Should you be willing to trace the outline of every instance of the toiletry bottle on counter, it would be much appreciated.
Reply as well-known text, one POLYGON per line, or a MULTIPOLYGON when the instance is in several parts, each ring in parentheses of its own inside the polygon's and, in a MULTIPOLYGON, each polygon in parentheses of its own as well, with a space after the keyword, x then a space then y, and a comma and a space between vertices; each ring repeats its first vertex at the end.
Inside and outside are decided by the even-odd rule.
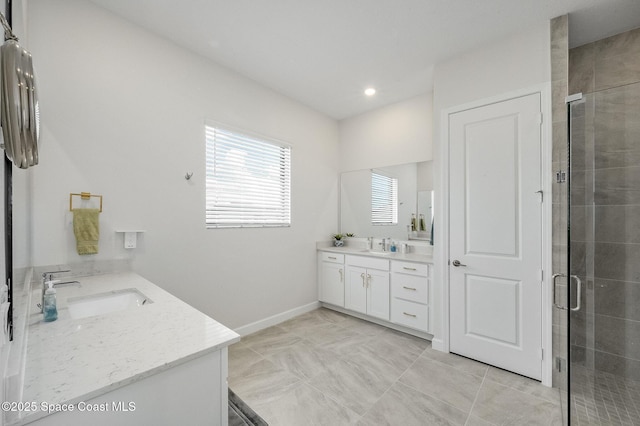
POLYGON ((48 287, 44 295, 44 305, 43 309, 45 322, 51 322, 56 320, 58 316, 57 310, 56 291, 53 287, 54 281, 49 281, 45 283, 49 286, 48 287))

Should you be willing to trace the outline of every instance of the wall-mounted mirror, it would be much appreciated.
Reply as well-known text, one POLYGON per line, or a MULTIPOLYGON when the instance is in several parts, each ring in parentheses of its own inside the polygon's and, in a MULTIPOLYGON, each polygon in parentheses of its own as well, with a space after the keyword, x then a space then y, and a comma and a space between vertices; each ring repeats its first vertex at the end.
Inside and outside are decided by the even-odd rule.
POLYGON ((433 182, 432 161, 427 162, 411 163, 393 166, 345 172, 341 174, 340 185, 340 233, 353 233, 358 237, 390 237, 398 240, 417 239, 429 241, 433 216, 433 182), (414 219, 415 231, 412 231, 412 219, 414 219))
POLYGON ((419 190, 417 196, 417 216, 416 235, 411 237, 416 239, 429 240, 431 239, 431 228, 433 224, 433 212, 434 194, 432 190, 419 190))

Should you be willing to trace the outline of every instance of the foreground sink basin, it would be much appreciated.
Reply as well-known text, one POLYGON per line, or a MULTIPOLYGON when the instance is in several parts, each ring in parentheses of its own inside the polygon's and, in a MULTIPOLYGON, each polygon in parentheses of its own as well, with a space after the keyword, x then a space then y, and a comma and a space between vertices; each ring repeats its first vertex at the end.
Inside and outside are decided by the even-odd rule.
POLYGON ((72 318, 77 319, 130 309, 144 306, 153 302, 138 290, 134 288, 128 289, 118 290, 90 295, 70 298, 67 300, 69 313, 72 318))

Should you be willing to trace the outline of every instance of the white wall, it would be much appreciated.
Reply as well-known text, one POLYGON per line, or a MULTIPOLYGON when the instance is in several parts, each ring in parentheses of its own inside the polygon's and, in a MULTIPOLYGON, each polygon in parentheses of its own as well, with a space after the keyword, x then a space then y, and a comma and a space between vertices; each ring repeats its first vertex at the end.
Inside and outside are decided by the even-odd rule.
POLYGON ((419 96, 340 121, 339 125, 340 137, 340 171, 348 171, 432 160, 432 103, 433 97, 430 92, 419 96))
POLYGON ((443 215, 443 207, 449 196, 443 193, 444 177, 441 160, 441 155, 444 144, 440 127, 444 109, 471 102, 550 82, 550 46, 549 23, 546 22, 538 27, 526 30, 512 36, 437 65, 434 71, 434 139, 433 148, 434 170, 435 206, 434 232, 435 236, 434 259, 436 263, 434 282, 434 295, 436 311, 434 321, 435 339, 442 339, 442 309, 438 309, 442 303, 442 266, 449 255, 443 251, 441 243, 444 237, 443 227, 438 225, 443 215))
POLYGON ((33 0, 29 2, 28 21, 30 47, 34 57, 40 93, 42 124, 41 161, 33 175, 33 201, 34 265, 44 265, 132 257, 135 271, 226 325, 234 328, 317 300, 315 276, 315 240, 326 240, 337 228, 338 126, 333 120, 150 33, 84 0, 33 0), (204 125, 206 118, 288 142, 292 145, 292 224, 291 228, 206 230, 204 223, 205 196, 204 125), (100 254, 92 256, 77 256, 68 206, 70 192, 88 191, 104 195, 104 211, 101 215, 100 254), (122 249, 122 238, 114 229, 146 229, 135 250, 122 249), (195 172, 190 182, 184 179, 185 172, 195 172))

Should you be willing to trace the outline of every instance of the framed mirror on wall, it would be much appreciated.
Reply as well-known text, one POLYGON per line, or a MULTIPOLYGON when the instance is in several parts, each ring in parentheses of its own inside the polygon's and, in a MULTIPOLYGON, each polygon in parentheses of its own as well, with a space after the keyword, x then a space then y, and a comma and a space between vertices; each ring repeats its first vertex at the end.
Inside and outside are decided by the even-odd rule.
POLYGON ((417 239, 430 242, 433 214, 433 196, 432 185, 433 179, 432 162, 429 161, 345 172, 340 176, 340 233, 353 233, 357 237, 390 237, 397 240, 417 239))

